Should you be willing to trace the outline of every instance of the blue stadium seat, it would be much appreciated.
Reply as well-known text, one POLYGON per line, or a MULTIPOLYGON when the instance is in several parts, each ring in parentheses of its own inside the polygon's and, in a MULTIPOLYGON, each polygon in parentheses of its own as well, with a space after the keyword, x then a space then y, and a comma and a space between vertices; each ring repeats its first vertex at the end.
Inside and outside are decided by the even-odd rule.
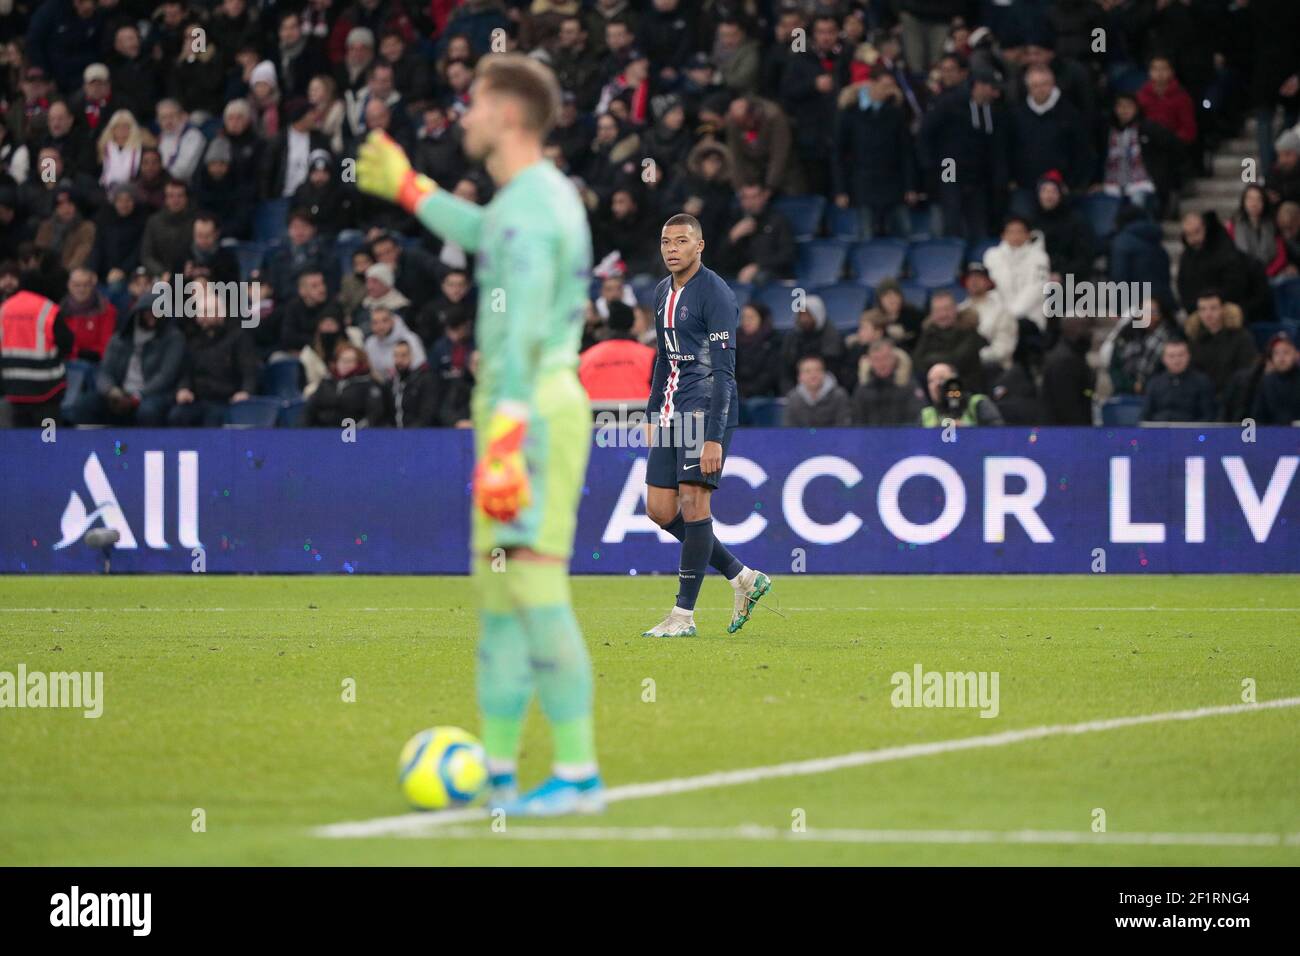
POLYGON ((346 277, 352 273, 352 255, 366 244, 363 233, 358 230, 350 229, 341 230, 335 240, 335 247, 339 263, 340 277, 346 277))
POLYGON ((735 296, 738 306, 742 307, 750 301, 754 295, 754 286, 750 283, 742 283, 734 279, 728 281, 728 285, 732 290, 735 296))
POLYGON ((902 275, 908 247, 906 242, 899 239, 881 238, 867 241, 854 246, 849 253, 850 271, 858 283, 874 287, 886 279, 897 278, 902 275))
POLYGON ((270 428, 275 427, 283 404, 280 399, 254 396, 242 402, 234 403, 228 407, 226 422, 227 426, 262 428, 270 428))
POLYGON ((341 247, 336 247, 336 251, 340 280, 352 274, 352 256, 355 250, 345 249, 341 247))
POLYGON ((754 294, 753 299, 762 302, 770 312, 774 328, 784 330, 792 328, 794 324, 795 313, 792 308, 794 301, 793 295, 796 286, 773 283, 763 287, 754 294))
POLYGON ((236 254, 240 267, 241 279, 247 281, 251 276, 252 272, 262 268, 266 250, 264 245, 260 242, 250 240, 239 242, 236 247, 236 254))
POLYGON ((634 284, 633 289, 638 305, 647 309, 653 309, 655 300, 656 284, 642 284, 638 286, 634 284))
POLYGON ((66 384, 64 397, 61 405, 65 415, 68 409, 84 394, 94 388, 95 377, 97 366, 92 363, 81 360, 73 359, 64 362, 66 377, 66 384))
POLYGON ((860 217, 857 208, 841 208, 833 204, 828 204, 826 211, 826 231, 830 237, 850 242, 856 242, 862 238, 860 217))
POLYGON ((932 235, 933 224, 929 204, 924 204, 914 207, 909 207, 908 212, 910 226, 909 239, 913 241, 922 241, 930 239, 932 235))
POLYGON ((123 285, 114 290, 106 291, 104 294, 117 311, 119 326, 126 321, 126 317, 137 299, 131 295, 127 287, 123 285))
POLYGON ((1107 400, 1103 405, 1101 411, 1102 425, 1112 427, 1136 426, 1140 424, 1143 402, 1143 398, 1133 395, 1117 395, 1107 400))
POLYGON ((741 404, 740 411, 740 424, 755 427, 776 427, 782 424, 785 400, 780 398, 766 397, 745 399, 741 404))
POLYGON ((952 294, 956 302, 960 304, 967 296, 966 288, 960 283, 954 282, 930 288, 927 290, 931 298, 935 292, 945 291, 952 294))
POLYGON ((839 239, 815 239, 799 243, 796 273, 798 283, 805 287, 827 285, 838 282, 843 273, 849 245, 839 239))
POLYGON ((839 330, 856 330, 862 311, 870 305, 874 297, 872 290, 855 282, 839 282, 812 289, 812 293, 821 297, 827 308, 828 321, 839 330))
POLYGON ((971 245, 966 258, 966 262, 982 262, 985 253, 990 249, 998 245, 999 240, 991 238, 987 238, 971 245))
POLYGON ((1281 281, 1273 286, 1272 290, 1278 318, 1282 320, 1300 321, 1300 277, 1292 277, 1281 281))
POLYGON ((292 400, 301 397, 300 377, 302 373, 301 363, 296 359, 285 359, 270 362, 260 371, 258 394, 277 398, 283 400, 292 400))
POLYGON ((1142 86, 1147 82, 1148 76, 1146 71, 1136 65, 1130 65, 1120 68, 1113 67, 1109 70, 1108 83, 1113 95, 1126 94, 1135 95, 1142 86))
POLYGON ((627 279, 627 285, 633 291, 634 295, 639 301, 644 289, 648 288, 652 292, 657 286, 660 280, 659 276, 641 275, 634 275, 627 279))
POLYGON ((965 242, 960 239, 932 239, 912 244, 909 248, 906 261, 911 280, 927 288, 933 288, 952 283, 957 277, 962 265, 965 252, 965 242))
POLYGON ((790 222, 796 239, 811 239, 816 235, 820 226, 827 200, 821 195, 784 196, 772 201, 772 208, 784 215, 790 222))
POLYGON ((306 402, 301 398, 281 403, 276 422, 278 427, 302 427, 305 421, 306 402))
POLYGON ((1267 323, 1253 323, 1247 326, 1254 338, 1257 348, 1262 352, 1266 349, 1268 341, 1276 334, 1280 332, 1285 332, 1295 341, 1300 341, 1300 321, 1285 320, 1287 321, 1267 323))
POLYGON ((260 201, 254 212, 253 231, 254 239, 263 243, 283 239, 287 233, 287 221, 290 200, 285 198, 260 201))
POLYGON ((1252 323, 1246 326, 1253 336, 1257 349, 1263 351, 1268 340, 1276 333, 1285 329, 1285 325, 1280 322, 1269 322, 1267 323, 1252 323))
POLYGON ((899 283, 905 302, 919 309, 923 312, 928 312, 929 289, 913 281, 909 280, 899 283))
POLYGON ((1117 215, 1122 202, 1119 198, 1101 193, 1092 193, 1084 196, 1078 201, 1080 210, 1089 223, 1098 241, 1108 240, 1115 232, 1117 215))

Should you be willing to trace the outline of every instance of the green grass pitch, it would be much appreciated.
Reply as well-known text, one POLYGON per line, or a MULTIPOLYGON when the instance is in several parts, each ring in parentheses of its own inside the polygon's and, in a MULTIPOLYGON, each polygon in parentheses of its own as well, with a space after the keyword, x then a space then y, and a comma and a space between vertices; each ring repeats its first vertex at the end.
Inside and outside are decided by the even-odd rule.
MULTIPOLYGON (((0 671, 103 671, 105 713, 97 720, 69 710, 0 709, 0 864, 1267 864, 1300 865, 1300 792, 1300 706, 1054 737, 614 803, 602 817, 540 823, 511 821, 502 835, 481 822, 438 835, 323 840, 313 827, 404 814, 395 779, 397 751, 411 733, 441 722, 477 729, 473 674, 476 621, 470 584, 465 578, 195 577, 0 579, 0 671), (1272 844, 1208 846, 1102 842, 1091 829, 1099 809, 1111 839, 1127 834, 1257 834, 1272 844), (1080 843, 956 843, 962 832, 1027 830, 1074 832, 1080 843), (830 831, 957 831, 935 842, 865 842, 830 831), (207 829, 193 832, 194 810, 203 810, 207 829), (355 681, 355 702, 343 700, 347 678, 355 681), (579 827, 569 838, 540 830, 579 827)), ((695 639, 655 640, 637 636, 669 607, 676 581, 660 577, 577 579, 574 594, 596 670, 598 741, 606 784, 616 786, 1057 724, 1239 704, 1248 678, 1260 702, 1300 696, 1295 577, 828 577, 776 576, 772 599, 785 618, 760 609, 739 636, 726 635, 731 590, 714 576, 704 586, 695 639), (999 714, 987 720, 971 709, 893 707, 891 674, 924 670, 998 672, 999 714)), ((521 771, 526 786, 544 774, 550 745, 536 713, 529 720, 521 771)))

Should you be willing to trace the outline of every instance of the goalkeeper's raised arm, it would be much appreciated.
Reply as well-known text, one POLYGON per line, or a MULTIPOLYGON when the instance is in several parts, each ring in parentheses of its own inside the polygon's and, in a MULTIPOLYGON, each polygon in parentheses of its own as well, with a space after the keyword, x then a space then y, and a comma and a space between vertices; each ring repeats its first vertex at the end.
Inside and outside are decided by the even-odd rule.
POLYGON ((385 131, 371 131, 359 152, 357 166, 357 185, 360 190, 395 203, 417 218, 423 226, 443 238, 456 243, 469 252, 476 252, 479 246, 484 213, 483 208, 441 189, 435 181, 413 169, 404 151, 385 131))

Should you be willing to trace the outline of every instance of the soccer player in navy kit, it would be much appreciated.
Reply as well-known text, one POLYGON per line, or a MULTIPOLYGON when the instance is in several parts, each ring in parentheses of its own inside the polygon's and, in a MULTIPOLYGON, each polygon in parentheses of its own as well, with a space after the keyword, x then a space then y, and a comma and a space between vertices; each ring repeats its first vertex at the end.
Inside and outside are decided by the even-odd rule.
POLYGON ((695 636, 693 612, 706 567, 712 566, 731 582, 735 595, 729 634, 738 631, 746 622, 754 605, 771 587, 769 576, 744 566, 713 534, 710 497, 718 485, 731 435, 738 422, 738 399, 734 374, 738 308, 732 289, 700 260, 704 244, 700 223, 692 215, 679 214, 668 219, 661 232, 661 254, 670 275, 659 283, 655 295, 657 352, 647 413, 653 436, 647 464, 647 515, 682 542, 677 600, 667 618, 642 636, 695 636))

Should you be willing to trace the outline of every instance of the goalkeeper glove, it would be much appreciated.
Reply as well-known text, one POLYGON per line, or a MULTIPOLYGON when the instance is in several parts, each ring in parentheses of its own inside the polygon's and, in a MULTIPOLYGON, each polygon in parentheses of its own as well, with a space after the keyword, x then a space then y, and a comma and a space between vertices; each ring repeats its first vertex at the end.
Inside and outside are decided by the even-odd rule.
POLYGON ((497 410, 489 423, 487 445, 475 469, 473 485, 477 506, 488 516, 503 523, 513 521, 530 502, 530 488, 526 462, 522 453, 522 447, 526 433, 526 422, 518 414, 497 410))
POLYGON ((359 151, 356 171, 358 188, 362 191, 396 203, 412 216, 422 200, 437 188, 436 183, 428 177, 414 171, 401 147, 385 132, 376 130, 371 132, 359 151))

